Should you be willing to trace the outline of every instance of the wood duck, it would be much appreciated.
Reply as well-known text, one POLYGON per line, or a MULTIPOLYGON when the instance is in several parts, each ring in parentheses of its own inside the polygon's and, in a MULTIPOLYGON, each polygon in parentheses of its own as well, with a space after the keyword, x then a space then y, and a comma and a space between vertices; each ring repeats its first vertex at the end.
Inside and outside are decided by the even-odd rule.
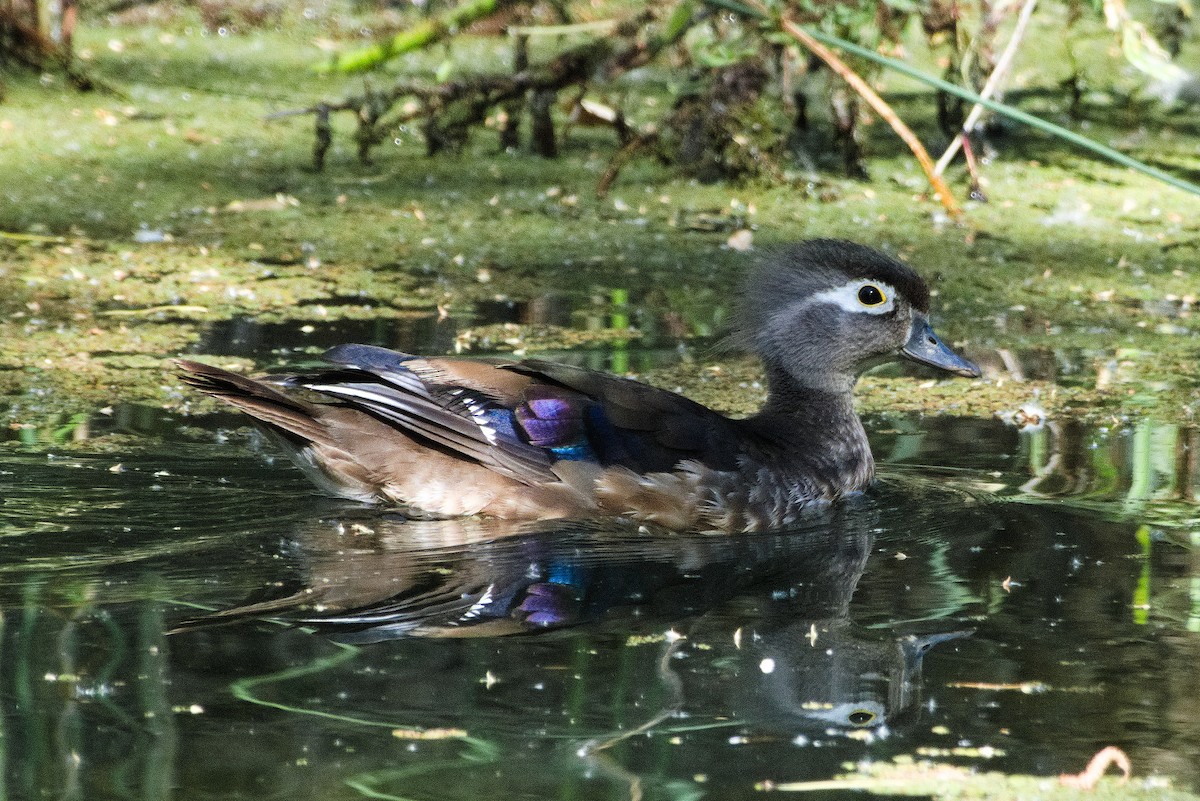
POLYGON ((738 339, 763 360, 770 390, 762 410, 747 419, 732 419, 669 391, 599 372, 537 360, 471 360, 420 357, 366 345, 338 345, 323 356, 334 367, 319 372, 256 380, 193 361, 179 361, 185 383, 236 406, 280 438, 295 461, 325 491, 358 501, 400 504, 411 514, 436 518, 479 514, 511 520, 621 516, 671 529, 746 532, 788 527, 808 508, 866 488, 874 476, 874 463, 862 425, 853 408, 852 388, 860 371, 896 354, 961 376, 979 377, 979 369, 944 345, 928 323, 930 294, 923 280, 905 264, 868 247, 843 240, 817 239, 779 249, 763 259, 749 275, 740 311, 738 339))

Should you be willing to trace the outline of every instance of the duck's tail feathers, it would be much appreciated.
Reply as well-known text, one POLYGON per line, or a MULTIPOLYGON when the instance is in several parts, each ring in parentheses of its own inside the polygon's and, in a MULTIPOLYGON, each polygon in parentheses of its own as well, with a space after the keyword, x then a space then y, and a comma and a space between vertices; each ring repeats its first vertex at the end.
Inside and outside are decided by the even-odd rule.
POLYGON ((269 428, 290 438, 298 437, 307 441, 325 442, 329 435, 317 412, 317 405, 283 394, 265 383, 213 366, 188 360, 177 360, 176 364, 181 372, 181 379, 185 384, 238 408, 269 428))

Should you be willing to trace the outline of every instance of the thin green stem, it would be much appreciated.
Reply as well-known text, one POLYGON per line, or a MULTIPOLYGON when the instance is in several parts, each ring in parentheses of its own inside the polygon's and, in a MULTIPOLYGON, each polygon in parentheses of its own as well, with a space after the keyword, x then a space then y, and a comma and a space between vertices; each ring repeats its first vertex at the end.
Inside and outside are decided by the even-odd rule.
MULTIPOLYGON (((953 84, 892 58, 825 32, 806 26, 805 30, 816 40, 866 59, 944 92, 982 106, 1002 116, 1022 123, 1069 142, 1119 164, 1186 192, 1200 196, 1200 186, 1167 173, 1084 136, 1003 103, 983 97, 968 89, 953 84)), ((771 19, 764 11, 734 0, 702 0, 708 5, 760 20, 771 19)))

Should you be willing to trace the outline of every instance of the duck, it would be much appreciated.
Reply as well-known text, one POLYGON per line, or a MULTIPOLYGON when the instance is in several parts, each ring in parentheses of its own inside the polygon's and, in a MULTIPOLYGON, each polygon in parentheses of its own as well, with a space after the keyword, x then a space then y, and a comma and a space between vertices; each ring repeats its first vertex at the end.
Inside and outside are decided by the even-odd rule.
POLYGON ((256 379, 192 360, 177 361, 183 383, 239 409, 277 438, 298 466, 326 493, 361 502, 399 507, 404 515, 426 518, 480 516, 515 521, 617 517, 669 530, 744 533, 787 528, 811 511, 868 489, 876 467, 852 394, 858 375, 870 367, 899 356, 962 377, 979 378, 980 369, 948 346, 934 331, 929 320, 931 293, 919 274, 903 262, 869 246, 838 239, 814 239, 780 247, 760 257, 745 279, 733 340, 758 356, 765 370, 767 395, 758 413, 737 420, 668 390, 603 372, 536 359, 472 359, 420 356, 362 344, 341 344, 323 354, 329 368, 256 379))

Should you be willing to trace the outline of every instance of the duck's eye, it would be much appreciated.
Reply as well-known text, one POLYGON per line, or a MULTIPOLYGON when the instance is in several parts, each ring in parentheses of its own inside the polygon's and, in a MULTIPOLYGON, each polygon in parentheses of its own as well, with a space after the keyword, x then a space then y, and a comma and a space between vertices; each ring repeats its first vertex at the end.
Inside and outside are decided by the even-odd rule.
POLYGON ((857 726, 864 726, 869 724, 876 718, 872 712, 864 710, 856 710, 849 715, 848 719, 851 724, 857 726))
POLYGON ((866 284, 859 289, 857 296, 860 303, 865 306, 870 307, 878 306, 886 302, 886 297, 880 288, 871 284, 866 284))

